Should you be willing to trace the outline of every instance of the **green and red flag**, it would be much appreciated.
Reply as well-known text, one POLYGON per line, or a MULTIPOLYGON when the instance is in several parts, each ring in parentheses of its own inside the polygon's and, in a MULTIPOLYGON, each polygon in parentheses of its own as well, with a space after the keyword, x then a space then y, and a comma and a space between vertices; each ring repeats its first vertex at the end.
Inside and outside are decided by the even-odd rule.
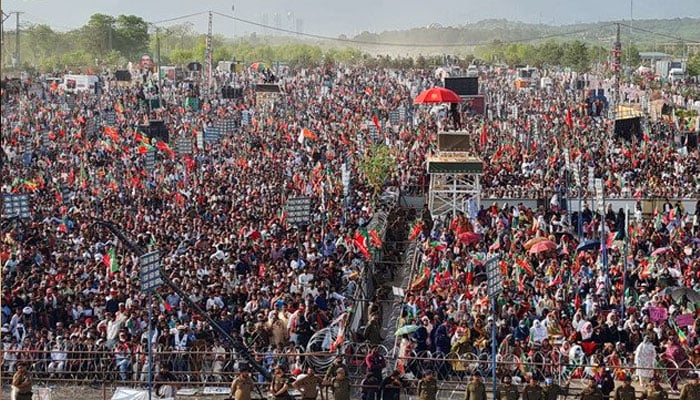
POLYGON ((119 268, 118 261, 117 261, 114 249, 110 249, 108 252, 103 255, 102 260, 106 267, 109 268, 109 272, 111 273, 115 273, 119 272, 119 268))

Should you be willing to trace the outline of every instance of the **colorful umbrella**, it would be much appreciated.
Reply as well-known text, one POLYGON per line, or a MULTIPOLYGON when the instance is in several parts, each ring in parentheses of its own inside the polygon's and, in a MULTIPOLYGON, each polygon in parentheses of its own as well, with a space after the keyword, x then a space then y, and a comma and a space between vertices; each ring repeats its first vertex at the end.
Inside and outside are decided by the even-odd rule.
POLYGON ((252 70, 256 71, 267 68, 266 67, 266 64, 263 62, 258 61, 251 64, 250 67, 252 70))
POLYGON ((459 103, 462 101, 459 95, 451 90, 445 88, 439 87, 435 87, 426 90, 419 94, 414 100, 414 104, 459 103))
POLYGON ((553 242, 549 240, 544 240, 534 244, 530 249, 529 252, 531 254, 535 254, 552 250, 556 249, 557 245, 553 242))
POLYGON ((600 247, 600 241, 598 240, 586 240, 578 245, 576 249, 577 252, 590 250, 594 250, 600 247))
POLYGON ((397 336, 401 336, 409 334, 414 332, 418 330, 420 326, 414 325, 405 325, 397 330, 394 335, 397 336))
POLYGON ((671 247, 662 247, 654 250, 651 254, 652 257, 660 255, 672 250, 671 247))

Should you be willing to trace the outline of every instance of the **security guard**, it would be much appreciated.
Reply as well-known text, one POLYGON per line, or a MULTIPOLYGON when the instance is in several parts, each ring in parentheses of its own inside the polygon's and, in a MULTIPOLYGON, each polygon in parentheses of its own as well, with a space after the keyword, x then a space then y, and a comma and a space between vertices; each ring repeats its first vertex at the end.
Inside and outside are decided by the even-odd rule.
POLYGON ((558 400, 559 396, 564 394, 564 390, 557 383, 553 382, 552 378, 545 378, 545 385, 543 388, 544 395, 545 400, 558 400))
POLYGON ((595 379, 590 377, 588 384, 580 393, 580 400, 603 400, 604 396, 599 388, 595 379))
POLYGON ((614 400, 636 400, 636 395, 634 387, 631 385, 632 379, 631 374, 627 374, 624 379, 623 385, 617 387, 614 393, 614 400))
POLYGON ((644 391, 641 397, 642 400, 668 400, 668 393, 662 388, 658 377, 653 377, 651 380, 651 387, 644 391))
POLYGON ((523 400, 545 400, 545 396, 544 392, 542 388, 535 379, 534 377, 530 377, 528 385, 524 388, 521 396, 523 400))
POLYGON ((690 373, 689 376, 690 382, 686 383, 681 390, 680 395, 680 400, 700 400, 700 376, 696 373, 690 373))
POLYGON ((296 389, 300 391, 302 400, 315 400, 320 392, 321 379, 315 375, 313 368, 308 368, 306 375, 297 379, 292 385, 296 389))
POLYGON ((418 400, 436 400, 437 390, 438 392, 437 383, 432 370, 425 371, 425 377, 418 382, 418 400))
POLYGON ((519 394, 518 390, 516 386, 512 384, 512 380, 510 376, 506 376, 503 378, 502 385, 498 388, 497 388, 495 396, 494 395, 495 400, 518 400, 519 394))
POLYGON ((487 400, 485 386, 481 379, 480 375, 476 374, 472 376, 471 382, 467 386, 465 393, 465 400, 487 400))

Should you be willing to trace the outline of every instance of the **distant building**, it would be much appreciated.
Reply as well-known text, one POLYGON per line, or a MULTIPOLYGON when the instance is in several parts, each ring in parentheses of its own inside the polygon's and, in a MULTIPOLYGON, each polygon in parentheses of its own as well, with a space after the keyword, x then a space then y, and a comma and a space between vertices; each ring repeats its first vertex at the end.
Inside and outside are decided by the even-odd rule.
POLYGON ((672 56, 668 54, 660 52, 639 52, 641 64, 647 66, 652 66, 656 65, 657 61, 672 61, 672 56))

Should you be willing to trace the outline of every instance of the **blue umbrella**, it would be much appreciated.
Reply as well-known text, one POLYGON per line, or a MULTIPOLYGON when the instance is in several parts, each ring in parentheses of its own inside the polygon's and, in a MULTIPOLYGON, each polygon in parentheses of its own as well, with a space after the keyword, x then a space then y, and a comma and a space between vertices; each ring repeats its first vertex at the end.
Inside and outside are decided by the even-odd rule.
POLYGON ((598 240, 586 240, 578 245, 576 249, 577 252, 583 251, 592 250, 596 249, 600 247, 600 241, 598 240))

